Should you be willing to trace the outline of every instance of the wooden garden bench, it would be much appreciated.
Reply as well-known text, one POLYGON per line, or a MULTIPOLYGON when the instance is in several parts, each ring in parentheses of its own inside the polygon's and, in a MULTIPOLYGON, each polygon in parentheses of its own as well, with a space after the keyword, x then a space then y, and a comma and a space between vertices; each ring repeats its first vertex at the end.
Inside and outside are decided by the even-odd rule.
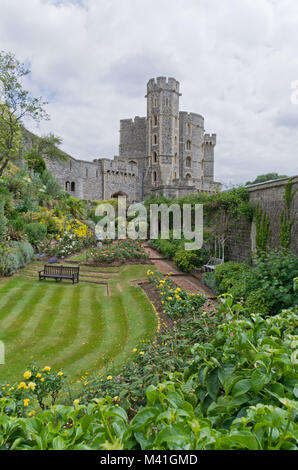
POLYGON ((219 258, 211 257, 206 265, 204 265, 205 271, 214 271, 216 266, 224 263, 224 260, 219 258))
POLYGON ((43 270, 39 271, 39 280, 42 280, 46 278, 52 278, 56 280, 56 282, 60 281, 63 279, 69 279, 73 281, 73 285, 76 281, 78 284, 79 280, 79 267, 74 267, 59 265, 45 265, 43 270))

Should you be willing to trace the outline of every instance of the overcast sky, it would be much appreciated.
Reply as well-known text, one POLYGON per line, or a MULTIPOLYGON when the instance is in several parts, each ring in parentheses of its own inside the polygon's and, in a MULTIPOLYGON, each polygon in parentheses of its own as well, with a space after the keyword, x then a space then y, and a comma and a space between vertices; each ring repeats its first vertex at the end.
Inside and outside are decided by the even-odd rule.
POLYGON ((293 175, 298 173, 298 105, 291 103, 291 83, 298 78, 298 0, 36 0, 0 0, 0 50, 13 52, 20 61, 27 63, 32 73, 24 85, 36 96, 41 96, 51 103, 46 107, 52 119, 37 128, 31 125, 30 129, 40 135, 52 131, 63 139, 62 148, 74 157, 89 160, 102 157, 112 157, 118 154, 120 119, 146 115, 146 84, 151 77, 170 76, 179 80, 181 89, 180 110, 200 113, 205 117, 205 132, 217 134, 217 145, 215 149, 215 179, 226 184, 237 184, 252 179, 257 175, 274 171, 282 174, 293 175))

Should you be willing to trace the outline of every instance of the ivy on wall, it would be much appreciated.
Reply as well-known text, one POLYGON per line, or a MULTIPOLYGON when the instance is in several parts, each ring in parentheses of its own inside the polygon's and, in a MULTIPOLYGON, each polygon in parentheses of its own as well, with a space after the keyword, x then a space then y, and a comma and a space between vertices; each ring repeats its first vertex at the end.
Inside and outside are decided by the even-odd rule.
POLYGON ((260 208, 258 204, 255 208, 256 233, 256 246, 257 250, 265 251, 267 246, 268 241, 271 236, 270 223, 270 218, 267 213, 260 208))
POLYGON ((293 189, 292 177, 290 178, 286 185, 285 189, 284 198, 285 207, 280 216, 280 246, 288 249, 291 239, 291 230, 294 220, 291 216, 291 206, 294 196, 297 192, 297 188, 293 189))

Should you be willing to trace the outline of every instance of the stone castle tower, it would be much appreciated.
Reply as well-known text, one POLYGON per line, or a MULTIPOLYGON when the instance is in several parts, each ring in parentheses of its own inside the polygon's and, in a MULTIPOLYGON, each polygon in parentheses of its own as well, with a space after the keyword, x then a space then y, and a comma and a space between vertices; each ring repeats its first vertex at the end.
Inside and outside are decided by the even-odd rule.
POLYGON ((120 120, 120 136, 119 155, 112 159, 102 158, 88 162, 70 157, 70 165, 61 169, 61 163, 47 162, 48 167, 55 175, 66 190, 83 199, 108 199, 124 193, 130 201, 142 201, 147 196, 161 194, 169 198, 177 197, 200 191, 205 192, 214 192, 220 188, 220 184, 214 182, 214 148, 216 144, 216 135, 205 134, 204 125, 204 119, 200 114, 183 112, 179 110, 180 84, 175 78, 158 77, 150 79, 147 85, 147 117, 120 120))

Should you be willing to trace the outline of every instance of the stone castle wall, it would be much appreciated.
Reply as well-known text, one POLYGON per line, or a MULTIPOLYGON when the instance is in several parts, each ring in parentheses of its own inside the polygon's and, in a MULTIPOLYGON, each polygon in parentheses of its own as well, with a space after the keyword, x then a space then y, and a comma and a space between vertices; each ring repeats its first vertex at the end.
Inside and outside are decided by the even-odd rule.
POLYGON ((192 192, 201 191, 213 192, 219 189, 218 184, 214 182, 214 147, 216 143, 215 133, 210 136, 204 134, 204 118, 198 114, 179 111, 180 84, 175 78, 158 77, 149 80, 147 87, 147 117, 141 117, 137 116, 133 119, 124 119, 120 121, 120 133, 119 156, 110 159, 102 158, 89 162, 69 157, 69 163, 46 161, 48 168, 58 180, 64 189, 80 199, 105 199, 121 193, 126 194, 130 201, 142 201, 146 197, 152 194, 162 194, 168 197, 178 197, 192 192))
MULTIPOLYGON (((285 204, 284 197, 286 185, 290 179, 286 178, 281 180, 271 181, 250 186, 248 187, 249 195, 249 199, 253 206, 257 206, 269 216, 270 222, 270 229, 271 235, 267 245, 267 249, 278 249, 280 246, 280 217, 285 208, 285 204)), ((241 218, 226 225, 223 219, 223 214, 220 214, 217 221, 213 220, 209 221, 210 225, 218 223, 225 235, 225 248, 226 260, 230 260, 238 262, 246 262, 250 260, 256 248, 256 223, 254 219, 251 224, 246 218, 241 218)), ((293 220, 289 249, 298 255, 298 176, 294 176, 292 180, 293 185, 292 188, 297 190, 290 207, 290 219, 293 220)))

